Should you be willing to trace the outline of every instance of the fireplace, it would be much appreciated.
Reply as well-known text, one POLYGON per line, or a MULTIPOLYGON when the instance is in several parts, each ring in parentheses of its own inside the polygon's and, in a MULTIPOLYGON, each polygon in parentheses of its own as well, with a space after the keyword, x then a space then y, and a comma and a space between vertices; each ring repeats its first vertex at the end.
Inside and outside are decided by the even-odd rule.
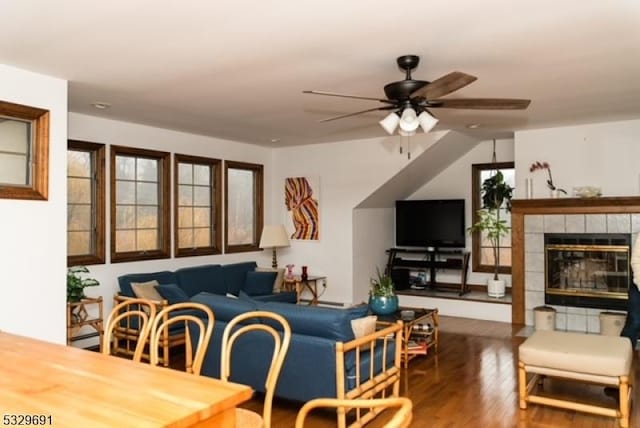
POLYGON ((585 234, 545 233, 544 237, 545 259, 545 303, 555 305, 607 309, 626 309, 628 288, 632 283, 632 273, 630 268, 631 240, 630 234, 585 234))

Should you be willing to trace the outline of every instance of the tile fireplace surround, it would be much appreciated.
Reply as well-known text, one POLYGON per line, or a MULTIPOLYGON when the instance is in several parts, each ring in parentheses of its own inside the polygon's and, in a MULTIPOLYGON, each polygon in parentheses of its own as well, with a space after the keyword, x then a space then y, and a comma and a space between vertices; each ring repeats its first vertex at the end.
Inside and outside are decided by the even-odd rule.
MULTIPOLYGON (((533 308, 544 305, 544 233, 630 233, 633 243, 640 229, 640 197, 605 197, 592 199, 578 198, 512 200, 512 215, 512 297, 512 323, 519 324, 533 325, 533 308)), ((599 333, 599 314, 603 310, 586 308, 558 306, 553 305, 557 309, 556 322, 556 329, 595 333, 599 333)))

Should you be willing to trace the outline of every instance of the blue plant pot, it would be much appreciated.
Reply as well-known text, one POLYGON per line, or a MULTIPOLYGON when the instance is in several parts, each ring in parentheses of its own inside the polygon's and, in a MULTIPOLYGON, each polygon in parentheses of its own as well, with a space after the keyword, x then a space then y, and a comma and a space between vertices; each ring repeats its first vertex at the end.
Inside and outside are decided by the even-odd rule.
POLYGON ((370 308, 373 313, 379 315, 387 315, 395 313, 398 309, 398 298, 395 294, 394 296, 371 296, 369 303, 370 308))

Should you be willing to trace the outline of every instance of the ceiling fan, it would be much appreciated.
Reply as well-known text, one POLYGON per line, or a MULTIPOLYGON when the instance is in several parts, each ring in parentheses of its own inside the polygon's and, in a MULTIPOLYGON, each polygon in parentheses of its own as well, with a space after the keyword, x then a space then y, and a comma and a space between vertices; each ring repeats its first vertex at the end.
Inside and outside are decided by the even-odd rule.
POLYGON ((380 125, 391 135, 399 125, 399 134, 405 136, 413 136, 420 125, 426 133, 438 123, 438 119, 431 115, 429 110, 437 108, 497 110, 517 110, 526 109, 532 101, 525 99, 488 98, 470 98, 442 99, 442 97, 460 89, 475 81, 477 77, 458 71, 454 71, 431 82, 422 80, 412 80, 411 72, 419 65, 419 57, 415 55, 405 55, 397 58, 397 64, 407 74, 404 80, 392 82, 384 86, 384 91, 387 98, 380 98, 366 97, 323 91, 303 91, 303 93, 330 96, 377 101, 383 103, 383 106, 332 117, 320 120, 320 122, 326 122, 380 110, 392 110, 390 114, 380 121, 380 125))

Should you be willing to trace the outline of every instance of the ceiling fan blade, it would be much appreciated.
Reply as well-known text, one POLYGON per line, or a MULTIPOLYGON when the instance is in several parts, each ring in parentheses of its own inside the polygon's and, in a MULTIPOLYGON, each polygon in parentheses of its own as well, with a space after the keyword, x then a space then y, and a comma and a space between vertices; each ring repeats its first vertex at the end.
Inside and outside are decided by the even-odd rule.
POLYGON ((385 103, 393 103, 393 101, 385 99, 374 98, 370 97, 365 97, 353 95, 330 92, 324 91, 306 90, 302 93, 310 94, 330 96, 347 98, 367 100, 377 101, 385 103))
POLYGON ((441 97, 464 87, 477 80, 477 77, 462 72, 454 71, 429 83, 411 94, 411 97, 423 97, 429 100, 435 99, 441 97))
POLYGON ((522 99, 492 98, 480 98, 476 99, 470 98, 463 98, 461 99, 444 99, 434 100, 428 103, 431 107, 461 109, 486 109, 509 110, 519 110, 526 109, 532 100, 522 99))
POLYGON ((379 107, 360 111, 352 113, 336 116, 320 120, 319 122, 326 122, 344 118, 358 115, 363 114, 369 112, 383 110, 392 110, 396 108, 395 106, 389 106, 385 107, 379 107))

